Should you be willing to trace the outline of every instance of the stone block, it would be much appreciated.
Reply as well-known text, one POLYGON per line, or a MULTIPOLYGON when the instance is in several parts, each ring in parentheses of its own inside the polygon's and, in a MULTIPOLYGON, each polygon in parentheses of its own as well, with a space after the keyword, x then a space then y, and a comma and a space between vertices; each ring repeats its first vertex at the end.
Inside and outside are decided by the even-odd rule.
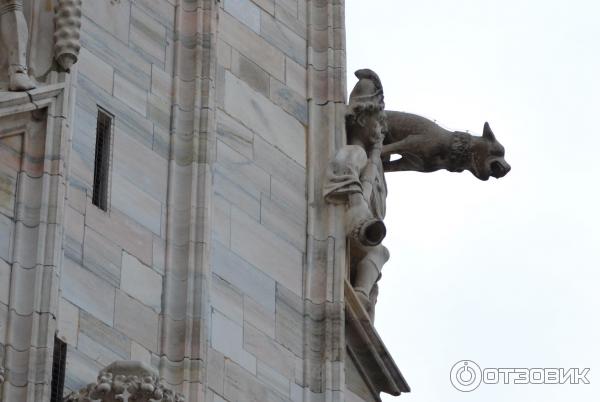
POLYGON ((89 79, 93 81, 96 85, 109 94, 112 94, 114 78, 114 68, 84 47, 80 51, 78 62, 78 72, 84 75, 89 79))
POLYGON ((227 13, 220 13, 219 34, 221 38, 233 48, 240 52, 257 64, 271 75, 283 81, 284 77, 284 53, 265 41, 253 31, 227 13))
MULTIPOLYGON (((111 66, 123 76, 135 83, 139 87, 145 89, 150 89, 150 84, 151 66, 149 62, 141 57, 135 50, 117 40, 109 33, 85 18, 82 20, 81 39, 82 46, 93 54, 111 66)), ((79 97, 77 101, 79 104, 79 97)))
POLYGON ((267 41, 302 66, 307 64, 307 44, 306 39, 296 33, 291 29, 272 16, 263 12, 261 15, 260 32, 261 36, 267 41))
POLYGON ((258 359, 287 378, 294 378, 295 362, 293 354, 279 343, 251 325, 245 323, 244 328, 244 348, 258 359))
POLYGON ((57 336, 65 342, 73 346, 77 346, 78 335, 79 331, 79 309, 74 305, 62 298, 59 299, 58 319, 57 336))
POLYGON ((141 345, 136 342, 131 342, 131 351, 130 360, 137 361, 150 365, 152 364, 151 352, 141 345))
POLYGON ((164 275, 165 269, 166 243, 166 241, 162 238, 153 235, 152 263, 153 269, 159 273, 164 275))
POLYGON ((120 282, 121 260, 121 247, 117 245, 89 227, 85 229, 85 238, 83 246, 83 265, 89 270, 115 287, 119 287, 120 282))
POLYGON ((233 117, 242 122, 265 140, 280 150, 300 165, 305 167, 306 159, 306 131, 303 125, 293 117, 264 97, 260 95, 243 82, 230 73, 225 72, 225 110, 233 117))
POLYGON ((272 15, 275 13, 275 0, 252 0, 252 1, 264 10, 272 15))
POLYGON ((243 315, 244 321, 261 330, 263 332, 268 336, 275 338, 275 312, 271 310, 267 310, 253 299, 251 297, 245 296, 243 302, 243 315))
POLYGON ((64 258, 63 263, 61 279, 61 287, 63 296, 72 303, 96 317, 108 325, 112 325, 114 317, 115 303, 115 288, 107 282, 79 265, 68 258, 64 258))
POLYGON ((305 20, 299 20, 300 12, 297 13, 293 10, 281 4, 277 3, 275 9, 275 18, 280 22, 290 29, 295 33, 304 39, 308 38, 307 37, 307 25, 305 20))
POLYGON ((282 209, 286 215, 300 225, 305 226, 307 219, 307 212, 306 189, 303 187, 294 187, 290 182, 281 180, 272 176, 271 181, 271 200, 277 204, 278 208, 282 209))
POLYGON ((285 83, 289 87, 303 98, 307 98, 307 90, 308 82, 307 69, 303 66, 299 64, 288 58, 286 58, 286 79, 285 83))
POLYGON ((152 352, 156 354, 158 347, 158 337, 159 323, 158 314, 150 308, 145 306, 140 302, 120 291, 117 291, 116 299, 115 318, 115 328, 121 331, 130 338, 145 347, 152 352))
POLYGON ((163 98, 169 100, 172 98, 173 92, 173 80, 172 76, 157 66, 153 64, 151 68, 151 93, 155 95, 163 98))
POLYGON ((75 261, 82 262, 83 254, 84 230, 84 215, 80 213, 69 205, 65 209, 65 217, 64 240, 63 246, 66 254, 75 261))
POLYGON ((249 159, 253 159, 253 140, 254 134, 246 127, 241 123, 237 121, 219 108, 216 113, 217 125, 217 138, 228 145, 233 149, 244 156, 249 159))
POLYGON ((214 180, 213 187, 216 194, 222 197, 233 205, 242 210, 256 219, 259 219, 260 213, 260 200, 259 195, 250 193, 239 184, 234 182, 228 177, 223 174, 221 170, 217 170, 214 175, 213 180, 214 180))
POLYGON ((79 351, 98 363, 103 366, 106 366, 112 363, 112 362, 121 360, 123 357, 116 354, 110 349, 104 345, 89 337, 84 333, 79 334, 79 341, 77 347, 79 351))
POLYGON ((217 141, 217 160, 219 171, 223 172, 229 179, 235 182, 242 187, 248 192, 259 198, 261 193, 270 193, 270 178, 266 171, 255 165, 252 161, 236 151, 226 144, 221 141, 217 141))
POLYGON ((217 60, 218 64, 227 69, 231 69, 232 54, 232 50, 231 46, 219 38, 217 41, 217 60))
POLYGON ((234 252, 272 278, 297 294, 302 294, 302 282, 303 260, 302 253, 290 244, 281 239, 245 213, 233 208, 232 213, 232 226, 236 228, 231 234, 231 247, 234 252))
POLYGON ((121 289, 128 294, 152 309, 158 313, 161 311, 161 299, 163 288, 163 280, 162 276, 149 267, 143 264, 136 258, 124 251, 122 257, 121 282, 121 289))
POLYGON ((113 174, 119 174, 133 183, 161 203, 166 203, 167 181, 167 177, 168 169, 166 160, 128 135, 118 130, 117 130, 114 141, 113 174))
POLYGON ((255 163, 264 170, 270 173, 272 179, 276 178, 292 187, 297 191, 305 192, 306 174, 306 170, 303 165, 298 163, 276 147, 264 140, 259 136, 255 136, 253 144, 254 156, 255 163))
POLYGON ((294 117, 305 126, 308 126, 308 104, 306 98, 301 96, 284 84, 275 79, 271 78, 270 85, 270 99, 294 117))
POLYGON ((257 377, 271 388, 280 394, 285 398, 290 398, 290 379, 284 376, 263 362, 259 360, 257 363, 257 377))
POLYGON ((214 309, 212 315, 211 338, 211 344, 213 348, 232 360, 251 373, 256 373, 256 358, 244 350, 243 345, 244 340, 243 333, 243 327, 239 324, 223 315, 214 309))
MULTIPOLYGON (((122 0, 124 1, 112 2, 108 4, 104 2, 94 1, 86 1, 82 2, 82 12, 84 17, 88 18, 98 26, 110 33, 115 38, 126 44, 128 43, 130 26, 130 11, 131 5, 129 0, 122 0)), ((105 45, 110 46, 110 41, 105 45)))
POLYGON ((244 318, 243 297, 241 293, 237 291, 234 287, 222 279, 217 275, 213 274, 211 284, 211 306, 225 316, 239 324, 241 326, 244 318))
POLYGON ((139 87, 118 73, 115 73, 113 96, 118 99, 126 105, 137 112, 142 116, 146 116, 147 108, 147 91, 139 87))
POLYGON ((168 131, 170 129, 171 119, 171 102, 167 99, 155 95, 151 93, 148 96, 147 112, 147 116, 149 120, 163 129, 168 131))
POLYGON ((136 5, 132 5, 131 12, 130 35, 130 43, 133 47, 142 52, 149 61, 156 63, 160 66, 164 66, 165 61, 166 39, 166 28, 155 19, 150 16, 136 5))
POLYGON ((256 378, 234 362, 227 360, 225 363, 225 374, 224 395, 227 400, 231 402, 245 402, 249 401, 274 402, 282 402, 287 400, 265 385, 256 378))
POLYGON ((170 1, 142 0, 136 0, 136 6, 141 8, 157 21, 157 22, 166 27, 172 31, 175 20, 175 2, 170 1))
POLYGON ((221 243, 229 246, 230 242, 231 225, 230 210, 231 208, 230 203, 220 196, 215 194, 213 200, 213 213, 212 234, 215 239, 221 243))
POLYGON ((234 50, 232 52, 231 67, 231 72, 248 84, 252 88, 266 97, 269 97, 269 74, 256 64, 246 57, 241 55, 238 51, 234 50))
POLYGON ((276 312, 276 340, 297 356, 303 356, 303 348, 304 308, 302 298, 279 285, 277 287, 276 312))
POLYGON ((14 224, 12 220, 4 215, 0 214, 0 257, 6 261, 11 261, 11 241, 13 237, 14 224))
POLYGON ((4 259, 0 259, 0 303, 7 305, 9 304, 10 289, 11 267, 4 259))
POLYGON ((263 307, 266 311, 275 312, 275 284, 274 280, 256 268, 252 266, 226 247, 215 240, 211 252, 213 272, 223 279, 237 288, 245 295, 249 296, 263 307))
POLYGON ((81 310, 79 318, 79 328, 80 332, 86 334, 87 337, 105 346, 123 359, 126 359, 129 354, 130 346, 130 341, 128 337, 111 326, 107 325, 85 311, 81 310))
POLYGON ((157 235, 161 235, 161 222, 162 204, 147 193, 143 191, 133 183, 126 179, 116 172, 112 177, 111 184, 112 188, 111 195, 111 209, 115 208, 127 215, 135 221, 157 235))
POLYGON ((286 209, 263 194, 261 198, 261 204, 260 223, 278 236, 292 244, 295 248, 302 251, 306 249, 306 223, 302 223, 297 220, 297 217, 287 211, 286 209))
POLYGON ((257 7, 251 0, 224 0, 224 10, 256 33, 260 33, 260 16, 261 12, 259 7, 257 7))
POLYGON ((152 264, 152 233, 144 228, 122 213, 117 210, 113 210, 109 215, 94 206, 89 202, 86 215, 86 224, 97 232, 105 237, 110 237, 110 239, 146 264, 152 264))
POLYGON ((101 364, 94 361, 83 353, 74 348, 69 345, 67 352, 68 358, 66 363, 65 378, 65 388, 72 390, 79 390, 84 388, 91 383, 95 383, 99 371, 104 368, 101 364))
POLYGON ((214 391, 221 394, 223 393, 223 389, 225 374, 225 358, 223 354, 210 347, 208 349, 207 385, 214 391))

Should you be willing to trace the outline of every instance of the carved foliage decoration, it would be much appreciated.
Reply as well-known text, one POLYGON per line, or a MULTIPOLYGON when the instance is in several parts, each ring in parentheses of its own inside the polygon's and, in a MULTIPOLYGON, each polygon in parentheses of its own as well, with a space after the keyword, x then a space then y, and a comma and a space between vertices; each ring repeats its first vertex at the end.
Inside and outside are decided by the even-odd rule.
POLYGON ((67 402, 186 402, 182 395, 171 390, 160 384, 158 376, 153 369, 139 362, 121 361, 112 364, 100 372, 96 382, 77 392, 69 395, 63 400, 67 402))
POLYGON ((69 70, 73 64, 77 61, 81 45, 80 40, 81 16, 81 0, 58 0, 58 4, 55 13, 55 29, 54 38, 55 42, 54 46, 55 54, 55 58, 59 65, 65 70, 69 70))

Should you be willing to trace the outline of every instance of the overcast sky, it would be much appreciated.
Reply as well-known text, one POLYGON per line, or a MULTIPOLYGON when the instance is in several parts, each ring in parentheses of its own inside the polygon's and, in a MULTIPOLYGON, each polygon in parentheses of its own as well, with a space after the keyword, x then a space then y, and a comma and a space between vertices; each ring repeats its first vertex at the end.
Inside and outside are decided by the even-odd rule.
POLYGON ((346 0, 349 90, 356 81, 352 73, 358 68, 369 67, 381 75, 388 109, 412 112, 434 119, 450 130, 467 130, 480 136, 484 122, 489 121, 496 136, 506 149, 506 158, 513 168, 506 178, 481 182, 467 172, 459 174, 442 171, 430 174, 401 172, 387 175, 389 189, 386 244, 393 256, 383 270, 376 320, 378 330, 414 392, 398 399, 415 402, 533 402, 596 401, 600 392, 600 211, 600 132, 598 125, 600 106, 600 3, 596 1, 508 0, 346 0), (451 386, 448 375, 453 364, 462 359, 472 359, 483 368, 590 367, 590 385, 482 385, 472 393, 461 393, 451 386))

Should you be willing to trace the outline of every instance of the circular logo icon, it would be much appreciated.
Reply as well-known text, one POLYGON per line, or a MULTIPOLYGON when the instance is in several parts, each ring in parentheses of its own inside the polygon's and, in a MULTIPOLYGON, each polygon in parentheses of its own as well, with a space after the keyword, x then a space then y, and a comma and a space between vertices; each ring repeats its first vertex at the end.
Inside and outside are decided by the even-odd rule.
POLYGON ((482 380, 482 372, 479 366, 475 362, 468 360, 461 360, 452 367, 450 374, 450 380, 453 386, 458 390, 462 392, 470 392, 478 388, 482 380))

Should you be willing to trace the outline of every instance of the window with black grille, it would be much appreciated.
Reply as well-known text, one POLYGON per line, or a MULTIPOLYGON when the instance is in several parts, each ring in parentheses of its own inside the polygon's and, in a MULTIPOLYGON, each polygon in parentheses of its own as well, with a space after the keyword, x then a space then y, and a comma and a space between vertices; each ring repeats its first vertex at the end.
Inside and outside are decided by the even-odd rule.
POLYGON ((109 173, 110 157, 113 120, 113 116, 102 109, 98 109, 95 151, 94 175, 92 203, 102 210, 107 211, 108 207, 109 173))
POLYGON ((63 395, 66 364, 67 344, 55 336, 54 342, 53 363, 52 370, 51 393, 51 397, 50 402, 63 402, 63 395))

